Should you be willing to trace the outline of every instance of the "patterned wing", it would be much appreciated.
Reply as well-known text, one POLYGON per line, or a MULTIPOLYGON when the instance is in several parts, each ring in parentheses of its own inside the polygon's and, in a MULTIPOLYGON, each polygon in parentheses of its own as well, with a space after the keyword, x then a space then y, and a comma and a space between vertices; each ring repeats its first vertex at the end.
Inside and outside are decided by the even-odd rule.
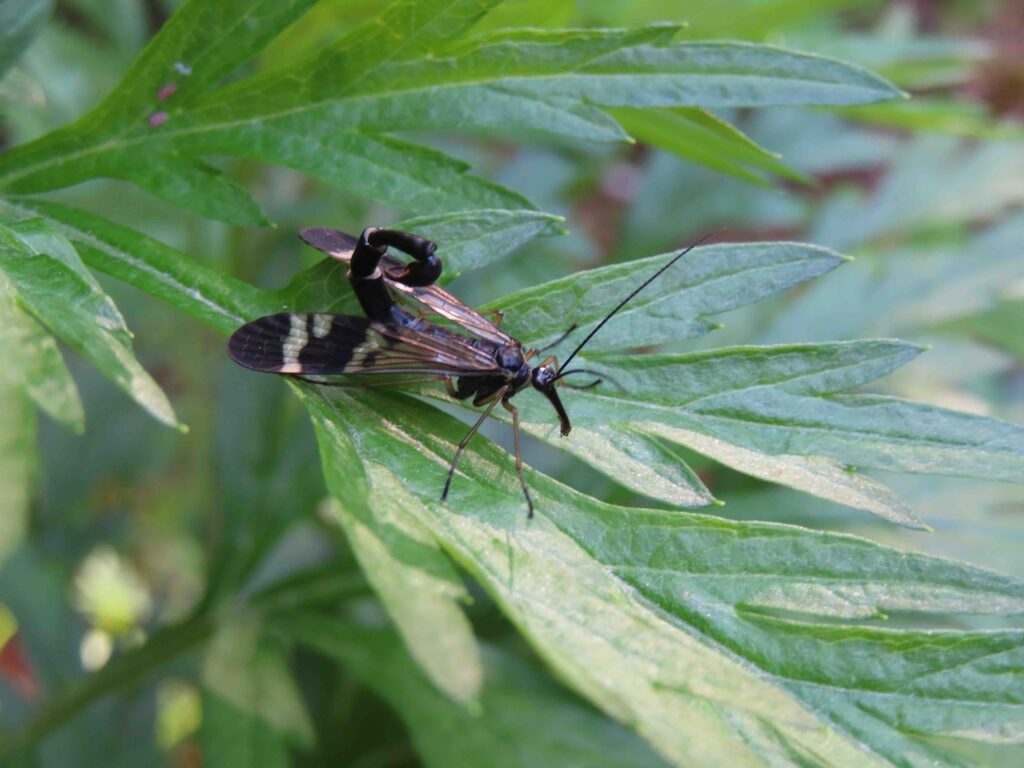
POLYGON ((229 355, 240 365, 255 370, 285 374, 324 375, 397 374, 452 375, 494 374, 501 371, 493 356, 471 344, 468 340, 425 322, 406 326, 382 324, 360 317, 321 313, 280 313, 259 318, 239 328, 229 339, 229 355))
MULTIPOLYGON (((484 317, 435 284, 422 287, 409 286, 388 278, 389 271, 394 272, 403 266, 400 261, 386 254, 381 263, 388 287, 418 302, 435 314, 453 322, 480 338, 501 345, 513 343, 514 339, 484 317)), ((307 243, 331 257, 346 263, 350 261, 357 242, 355 238, 339 230, 324 228, 308 228, 300 231, 300 237, 307 243)))

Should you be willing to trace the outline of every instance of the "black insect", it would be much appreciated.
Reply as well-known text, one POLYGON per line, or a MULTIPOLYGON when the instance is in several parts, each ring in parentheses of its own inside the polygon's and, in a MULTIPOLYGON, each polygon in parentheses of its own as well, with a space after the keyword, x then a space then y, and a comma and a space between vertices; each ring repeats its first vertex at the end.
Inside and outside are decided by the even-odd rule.
MULTIPOLYGON (((509 399, 530 385, 546 397, 557 413, 562 437, 570 433, 571 425, 555 385, 568 374, 595 373, 585 368, 568 369, 568 364, 614 314, 697 244, 681 251, 613 308, 570 354, 561 368, 553 355, 531 368, 529 361, 570 335, 575 325, 548 347, 525 351, 522 344, 498 328, 500 312, 494 323, 435 284, 443 269, 434 243, 415 235, 394 230, 366 228, 358 239, 334 229, 310 228, 299 233, 304 241, 333 258, 349 264, 348 278, 366 317, 319 313, 281 313, 258 318, 235 331, 229 342, 229 354, 238 364, 254 370, 284 374, 326 386, 368 386, 442 380, 453 399, 473 398, 473 405, 487 407, 456 448, 440 499, 446 499, 462 451, 498 402, 512 415, 516 468, 531 518, 535 509, 523 474, 518 412, 509 399), (451 323, 467 333, 458 333, 396 303, 396 293, 420 303, 427 312, 451 323), (348 383, 322 381, 308 377, 339 375, 351 377, 348 383), (389 246, 413 258, 407 263, 388 253, 389 246)), ((596 379, 579 388, 595 387, 602 380, 596 379)))

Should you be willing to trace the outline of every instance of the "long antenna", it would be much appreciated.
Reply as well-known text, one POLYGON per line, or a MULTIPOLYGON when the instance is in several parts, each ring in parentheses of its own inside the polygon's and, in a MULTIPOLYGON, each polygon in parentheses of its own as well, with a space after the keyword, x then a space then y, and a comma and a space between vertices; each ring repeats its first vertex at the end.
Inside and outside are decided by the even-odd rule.
POLYGON ((568 357, 561 366, 562 370, 556 378, 556 380, 569 373, 567 369, 570 362, 577 354, 612 317, 637 295, 684 256, 718 232, 713 232, 705 235, 679 253, 635 289, 601 320, 598 324, 584 339, 568 357))

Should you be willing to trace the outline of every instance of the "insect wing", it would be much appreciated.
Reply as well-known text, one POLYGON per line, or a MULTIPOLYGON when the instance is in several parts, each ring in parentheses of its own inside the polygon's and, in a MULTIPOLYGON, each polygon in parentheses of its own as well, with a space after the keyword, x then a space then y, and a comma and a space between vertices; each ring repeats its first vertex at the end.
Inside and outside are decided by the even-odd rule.
MULTIPOLYGON (((403 267, 403 263, 386 254, 381 260, 385 281, 388 287, 416 301, 437 315, 457 324, 480 338, 502 345, 514 343, 514 339, 499 329, 496 325, 437 285, 431 285, 420 287, 410 286, 389 278, 388 272, 394 273, 403 267)), ((306 242, 329 256, 345 263, 349 263, 357 243, 355 238, 339 230, 324 228, 308 228, 300 231, 300 237, 306 242)))
POLYGON ((259 318, 239 328, 229 340, 229 354, 240 365, 255 370, 284 374, 323 375, 397 374, 456 375, 490 374, 500 371, 493 357, 475 347, 466 340, 425 323, 422 327, 381 324, 361 317, 321 313, 280 313, 259 318))

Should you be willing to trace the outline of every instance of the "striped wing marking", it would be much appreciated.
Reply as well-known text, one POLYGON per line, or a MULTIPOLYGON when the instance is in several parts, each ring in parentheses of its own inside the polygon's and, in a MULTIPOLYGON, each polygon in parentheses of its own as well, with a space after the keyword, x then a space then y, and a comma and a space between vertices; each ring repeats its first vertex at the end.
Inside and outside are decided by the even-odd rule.
POLYGON ((404 326, 380 324, 361 317, 321 313, 286 313, 258 318, 235 331, 229 342, 229 354, 240 365, 255 370, 285 374, 326 375, 354 375, 367 374, 486 375, 502 372, 492 355, 476 347, 467 339, 425 322, 404 326))

